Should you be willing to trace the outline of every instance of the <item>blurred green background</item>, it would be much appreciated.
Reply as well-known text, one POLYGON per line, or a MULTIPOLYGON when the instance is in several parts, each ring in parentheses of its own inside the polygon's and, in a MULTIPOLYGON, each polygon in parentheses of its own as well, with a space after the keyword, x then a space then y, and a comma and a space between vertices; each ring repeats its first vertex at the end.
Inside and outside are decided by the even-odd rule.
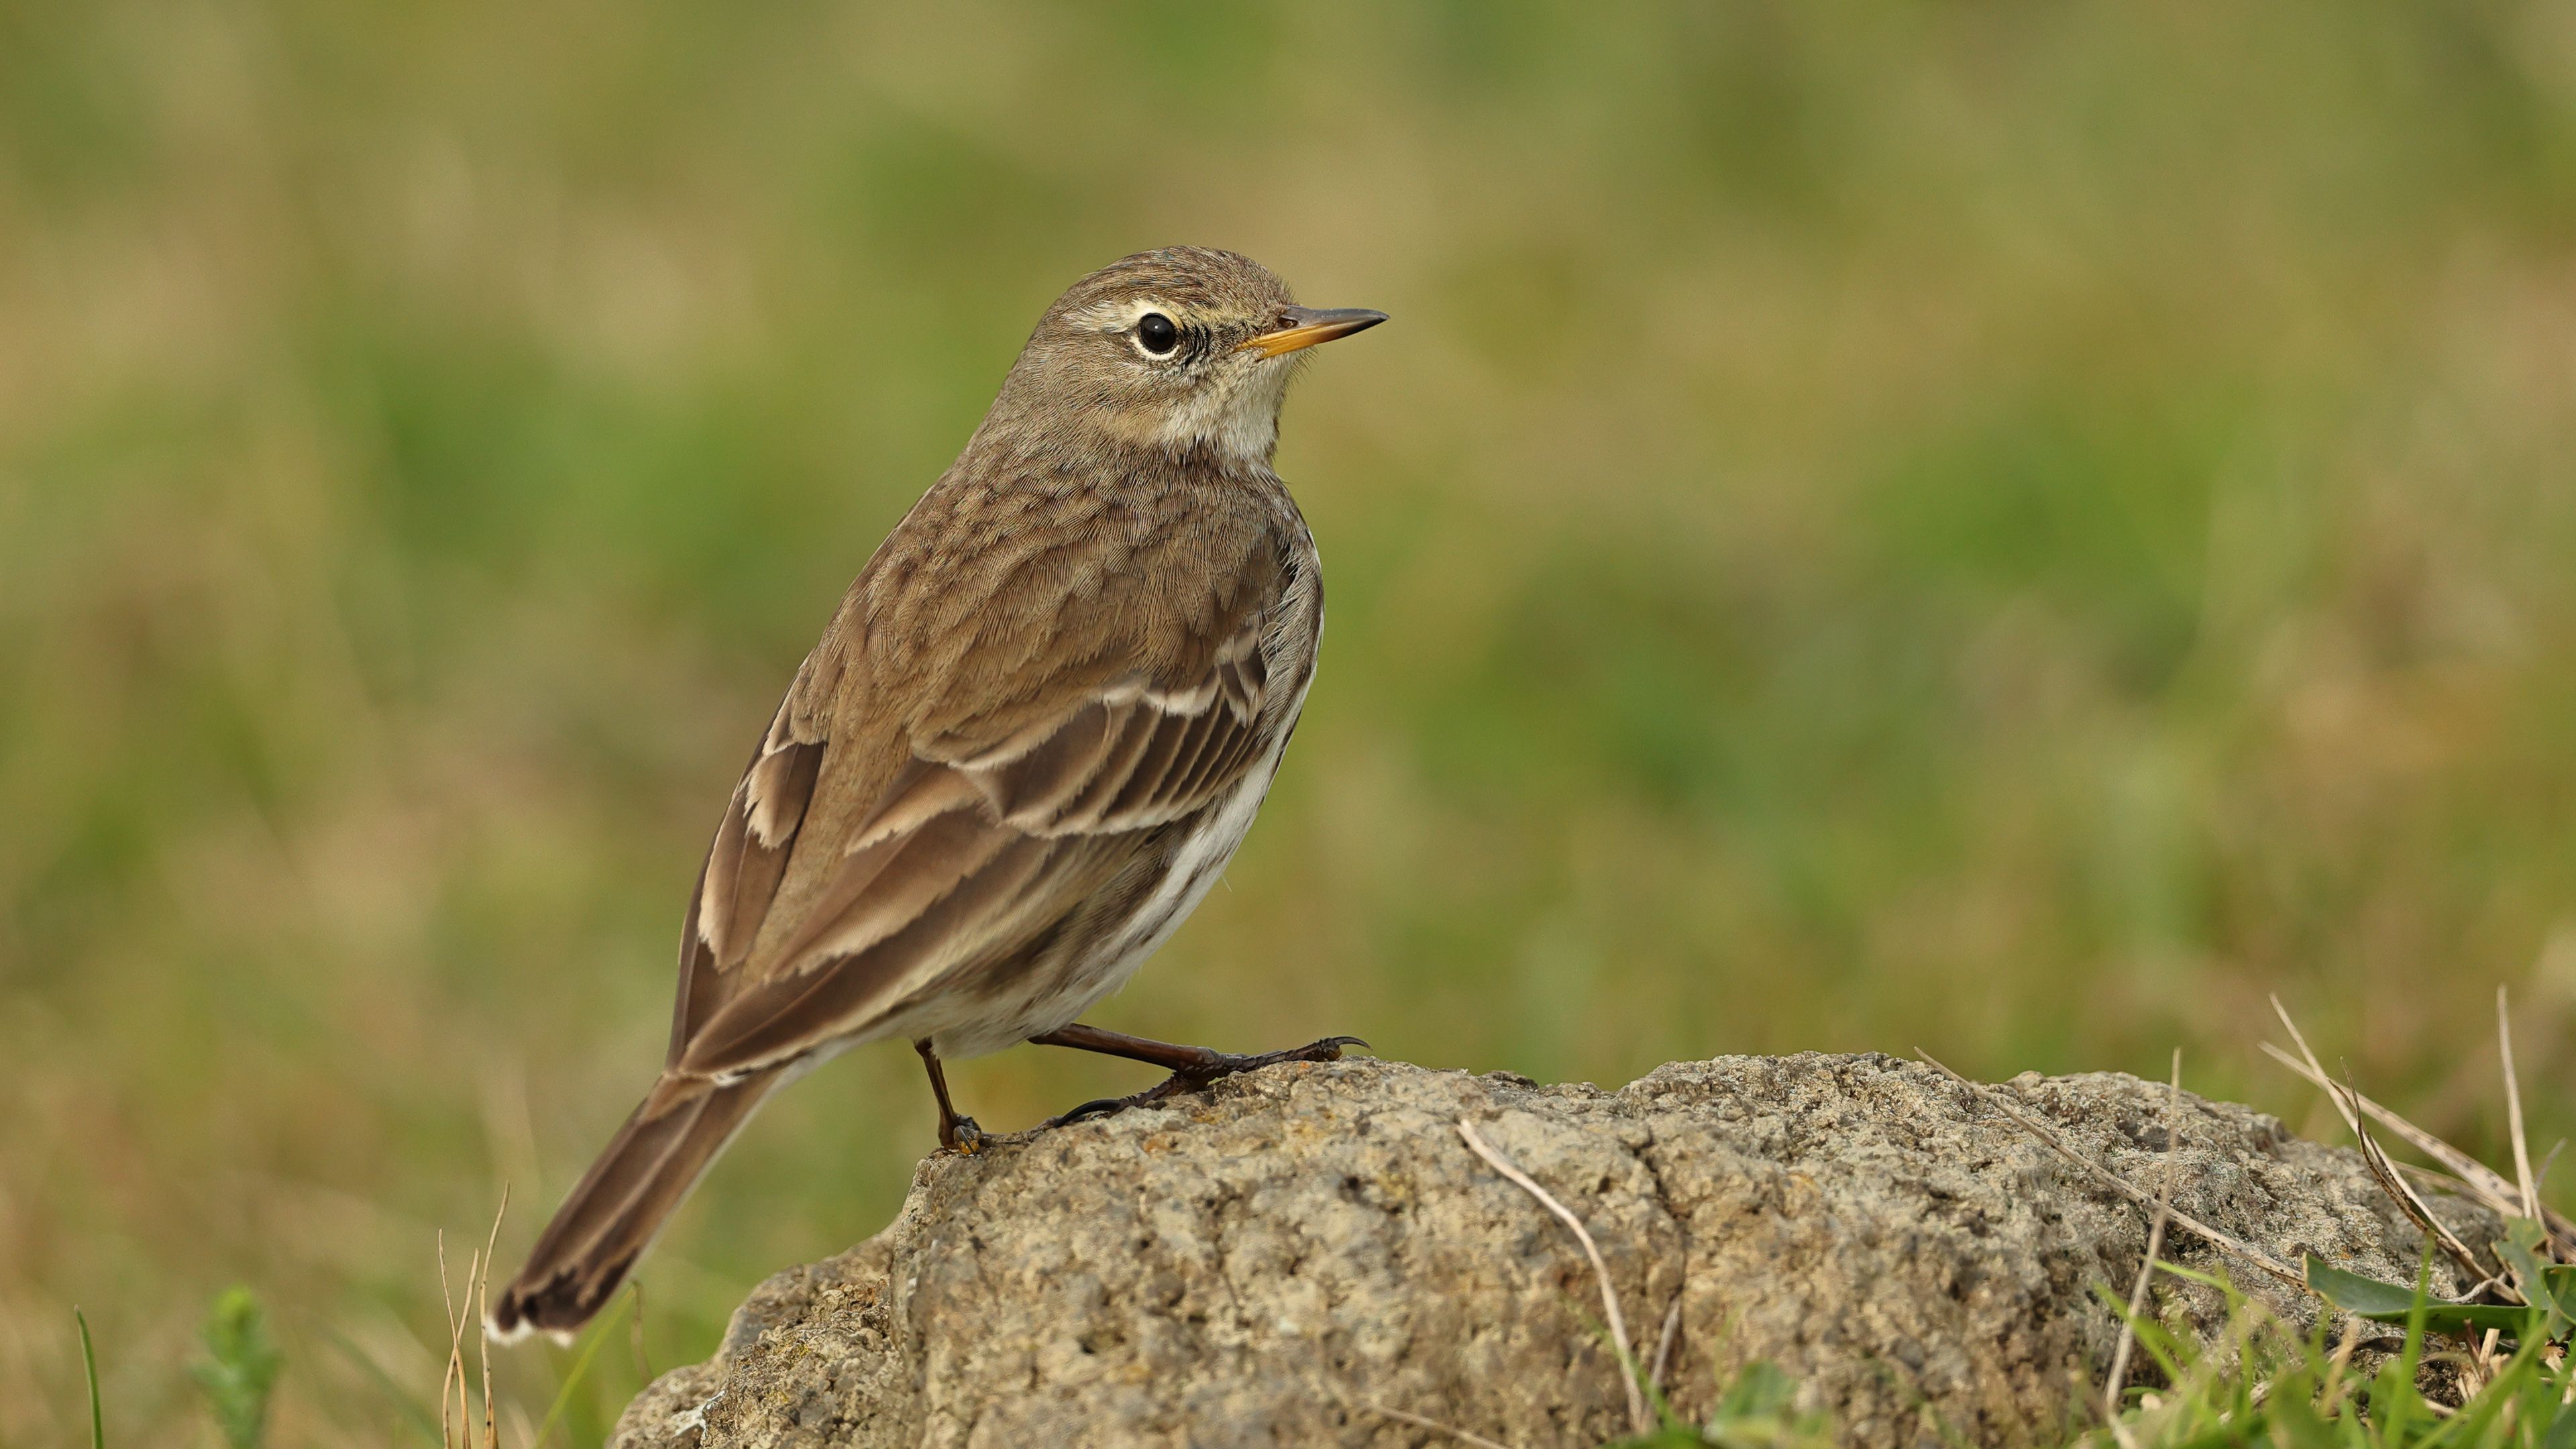
MULTIPOLYGON (((1183 240, 1252 253, 1318 305, 1383 307, 1394 323, 1320 355, 1289 407, 1280 459, 1322 542, 1332 611, 1321 676, 1272 801, 1222 891, 1097 1023, 1248 1050, 1351 1031, 1408 1060, 1614 1084, 1680 1056, 1925 1046, 1971 1073, 2165 1067, 2328 1135, 2314 1097, 2254 1053, 2275 990, 2368 1088, 2477 1147, 2498 1140, 2492 991, 2512 985, 2541 1146, 2569 1127, 2576 977, 2576 8, 2564 3, 1716 4, 877 5, 327 0, 9 0, 0 6, 0 1444, 67 1444, 82 1432, 72 1302, 98 1329, 113 1443, 211 1443, 184 1369, 208 1301, 238 1279, 269 1301, 289 1358, 274 1443, 415 1442, 394 1395, 430 1401, 442 1352, 434 1233, 460 1267, 509 1181, 508 1263, 659 1064, 682 901, 743 756, 852 573, 968 434, 1040 309, 1075 276, 1133 250, 1183 240)), ((748 1284, 873 1232, 932 1136, 912 1054, 894 1044, 847 1057, 768 1108, 651 1260, 641 1342, 611 1342, 572 1418, 593 1443, 641 1371, 703 1356, 748 1284)), ((959 1068, 965 1106, 1001 1130, 1152 1074, 1031 1048, 959 1068)), ((505 1443, 545 1409, 564 1357, 523 1347, 502 1362, 505 1443)))

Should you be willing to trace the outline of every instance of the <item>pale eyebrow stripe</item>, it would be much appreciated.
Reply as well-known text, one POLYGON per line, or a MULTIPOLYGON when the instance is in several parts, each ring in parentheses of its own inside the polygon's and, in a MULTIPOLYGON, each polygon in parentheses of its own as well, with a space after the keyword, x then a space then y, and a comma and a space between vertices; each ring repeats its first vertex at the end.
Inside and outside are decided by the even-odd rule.
POLYGON ((1161 312, 1178 323, 1182 321, 1180 312, 1170 303, 1151 297, 1123 303, 1105 301, 1096 303, 1068 314, 1068 320, 1079 326, 1092 327, 1104 331, 1121 331, 1131 326, 1147 312, 1161 312))

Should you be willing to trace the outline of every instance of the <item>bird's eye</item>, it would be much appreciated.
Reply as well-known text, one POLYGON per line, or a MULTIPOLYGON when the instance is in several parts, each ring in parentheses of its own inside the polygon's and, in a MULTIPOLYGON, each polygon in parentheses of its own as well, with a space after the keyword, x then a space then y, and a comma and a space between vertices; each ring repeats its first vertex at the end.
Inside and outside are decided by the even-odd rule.
POLYGON ((1146 313, 1135 325, 1135 335, 1140 346, 1149 354, 1163 356, 1170 354, 1178 344, 1178 328, 1172 319, 1160 313, 1146 313))

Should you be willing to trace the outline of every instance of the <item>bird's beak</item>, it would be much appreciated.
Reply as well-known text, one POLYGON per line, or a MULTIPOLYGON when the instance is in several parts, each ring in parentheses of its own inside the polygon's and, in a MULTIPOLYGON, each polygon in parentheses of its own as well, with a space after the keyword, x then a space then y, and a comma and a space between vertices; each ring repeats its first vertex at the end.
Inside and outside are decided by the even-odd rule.
POLYGON ((1368 309, 1344 309, 1322 310, 1292 307, 1282 311, 1281 320, 1286 325, 1249 339, 1237 349, 1255 351, 1266 360, 1360 331, 1387 320, 1386 313, 1368 309))

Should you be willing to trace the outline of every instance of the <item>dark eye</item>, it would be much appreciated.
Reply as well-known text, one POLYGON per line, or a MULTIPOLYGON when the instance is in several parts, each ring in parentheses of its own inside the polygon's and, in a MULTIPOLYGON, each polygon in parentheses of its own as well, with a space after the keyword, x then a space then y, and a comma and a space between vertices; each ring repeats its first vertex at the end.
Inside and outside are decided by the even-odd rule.
POLYGON ((1178 343, 1178 328, 1171 318, 1159 313, 1147 313, 1135 325, 1135 335, 1139 343, 1148 353, 1158 356, 1169 355, 1178 343))

